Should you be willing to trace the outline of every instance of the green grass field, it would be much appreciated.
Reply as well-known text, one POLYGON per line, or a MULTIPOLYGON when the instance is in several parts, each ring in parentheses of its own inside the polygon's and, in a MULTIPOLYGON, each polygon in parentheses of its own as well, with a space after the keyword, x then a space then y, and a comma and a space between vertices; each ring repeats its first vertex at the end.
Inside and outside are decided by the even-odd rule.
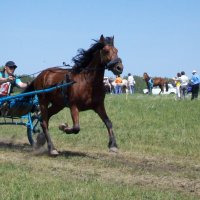
POLYGON ((119 154, 110 153, 107 147, 108 141, 108 136, 106 128, 97 115, 92 111, 87 111, 80 114, 80 120, 81 130, 79 134, 75 135, 66 135, 58 130, 58 124, 68 121, 71 125, 71 118, 67 109, 65 109, 50 120, 50 130, 53 142, 60 153, 58 157, 53 158, 48 156, 46 145, 42 148, 38 150, 34 150, 28 143, 26 135, 26 128, 19 126, 1 126, 0 135, 0 199, 16 199, 25 200, 34 199, 93 200, 126 200, 137 199, 145 200, 170 199, 177 200, 200 199, 200 101, 190 101, 190 99, 183 101, 175 101, 174 96, 152 96, 137 94, 133 96, 117 95, 107 95, 106 100, 106 106, 107 112, 112 122, 119 148, 119 154))

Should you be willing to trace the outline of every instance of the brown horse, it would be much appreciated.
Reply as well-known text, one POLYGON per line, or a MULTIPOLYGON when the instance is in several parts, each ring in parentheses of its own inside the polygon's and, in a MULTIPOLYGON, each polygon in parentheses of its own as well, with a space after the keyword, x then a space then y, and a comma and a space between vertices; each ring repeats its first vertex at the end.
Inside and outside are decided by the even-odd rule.
POLYGON ((163 78, 159 77, 156 77, 152 79, 153 78, 149 77, 149 75, 145 72, 143 75, 143 79, 145 80, 147 87, 147 88, 149 91, 149 93, 152 93, 152 90, 154 86, 159 86, 160 90, 161 89, 160 93, 163 92, 164 92, 164 86, 166 87, 166 91, 168 91, 168 81, 163 78))
POLYGON ((72 86, 62 89, 58 89, 50 93, 38 95, 42 118, 41 125, 45 135, 47 142, 49 153, 51 155, 57 155, 58 153, 53 144, 48 130, 49 120, 51 116, 57 113, 67 106, 70 110, 73 123, 73 127, 69 127, 67 123, 59 125, 59 129, 68 134, 76 134, 80 131, 79 118, 79 112, 91 109, 95 111, 106 125, 109 136, 109 141, 108 146, 111 151, 117 151, 117 145, 113 130, 111 121, 107 115, 104 104, 105 93, 103 81, 105 69, 111 70, 115 74, 121 74, 123 70, 122 62, 118 55, 118 50, 114 46, 114 37, 105 37, 101 35, 100 39, 87 50, 80 49, 78 55, 73 58, 75 65, 70 69, 64 69, 56 67, 46 69, 38 75, 24 92, 42 89, 66 81, 66 77, 71 81, 75 82, 72 86))

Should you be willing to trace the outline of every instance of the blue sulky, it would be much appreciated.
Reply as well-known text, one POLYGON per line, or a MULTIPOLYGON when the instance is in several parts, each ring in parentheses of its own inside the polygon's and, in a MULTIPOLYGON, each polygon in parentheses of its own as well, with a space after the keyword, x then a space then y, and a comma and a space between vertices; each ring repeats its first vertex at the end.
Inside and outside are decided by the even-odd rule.
POLYGON ((43 132, 42 131, 40 125, 41 118, 40 114, 39 105, 37 94, 47 93, 60 88, 64 88, 69 86, 73 84, 75 82, 67 82, 69 83, 60 84, 53 86, 49 88, 38 90, 30 92, 17 94, 18 95, 8 96, 0 98, 0 116, 3 120, 0 121, 0 125, 22 125, 27 127, 27 136, 30 144, 33 145, 35 144, 35 140, 33 136, 34 134, 43 132))

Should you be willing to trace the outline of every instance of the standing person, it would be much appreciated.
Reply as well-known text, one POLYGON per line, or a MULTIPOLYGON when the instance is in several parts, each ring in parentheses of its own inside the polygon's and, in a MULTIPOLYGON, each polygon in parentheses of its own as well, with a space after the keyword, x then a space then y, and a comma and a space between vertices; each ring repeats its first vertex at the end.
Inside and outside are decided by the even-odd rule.
POLYGON ((118 76, 117 74, 115 81, 115 85, 116 83, 115 88, 115 93, 117 94, 121 94, 122 92, 122 88, 121 90, 122 84, 122 79, 119 74, 118 76))
POLYGON ((176 98, 178 101, 181 97, 180 89, 181 83, 181 78, 180 80, 181 74, 182 73, 177 73, 177 75, 174 79, 174 80, 176 87, 176 98))
POLYGON ((4 70, 0 72, 0 97, 6 96, 9 95, 12 87, 17 86, 21 88, 26 88, 28 85, 28 81, 27 83, 23 83, 20 79, 15 77, 14 74, 14 72, 17 67, 17 65, 12 61, 8 61, 5 65, 3 69, 4 70))
POLYGON ((195 97, 197 100, 198 96, 199 88, 200 81, 200 77, 197 73, 196 70, 193 70, 191 79, 192 93, 191 99, 192 101, 195 97))
POLYGON ((185 97, 188 85, 189 81, 189 78, 186 76, 184 71, 182 71, 181 74, 180 81, 181 79, 181 84, 180 88, 181 94, 181 99, 185 99, 185 97))
POLYGON ((104 77, 103 81, 104 85, 105 92, 107 93, 111 93, 111 85, 109 81, 109 78, 108 77, 104 77))
POLYGON ((128 90, 130 94, 134 94, 134 90, 135 84, 136 83, 133 76, 132 76, 130 72, 128 75, 128 90))

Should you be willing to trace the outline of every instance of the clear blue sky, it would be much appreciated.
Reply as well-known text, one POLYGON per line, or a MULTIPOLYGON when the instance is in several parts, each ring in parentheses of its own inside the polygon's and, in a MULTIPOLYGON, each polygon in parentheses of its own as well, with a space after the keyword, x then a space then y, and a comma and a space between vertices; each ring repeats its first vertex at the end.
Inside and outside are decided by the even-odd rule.
MULTIPOLYGON (((102 35, 115 37, 115 45, 119 51, 119 55, 122 59, 125 67, 123 76, 130 72, 135 75, 142 76, 143 72, 147 72, 152 76, 174 77, 177 72, 184 70, 189 77, 193 69, 197 70, 200 74, 200 0, 0 0, 0 6, 1 10, 0 15, 0 65, 4 65, 7 60, 14 60, 19 67, 16 72, 18 74, 30 74, 39 71, 48 67, 62 65, 63 60, 67 63, 72 64, 71 58, 76 55, 79 48, 88 49, 93 42, 92 39, 97 39, 102 35)), ((106 72, 106 75, 113 75, 106 72)))

